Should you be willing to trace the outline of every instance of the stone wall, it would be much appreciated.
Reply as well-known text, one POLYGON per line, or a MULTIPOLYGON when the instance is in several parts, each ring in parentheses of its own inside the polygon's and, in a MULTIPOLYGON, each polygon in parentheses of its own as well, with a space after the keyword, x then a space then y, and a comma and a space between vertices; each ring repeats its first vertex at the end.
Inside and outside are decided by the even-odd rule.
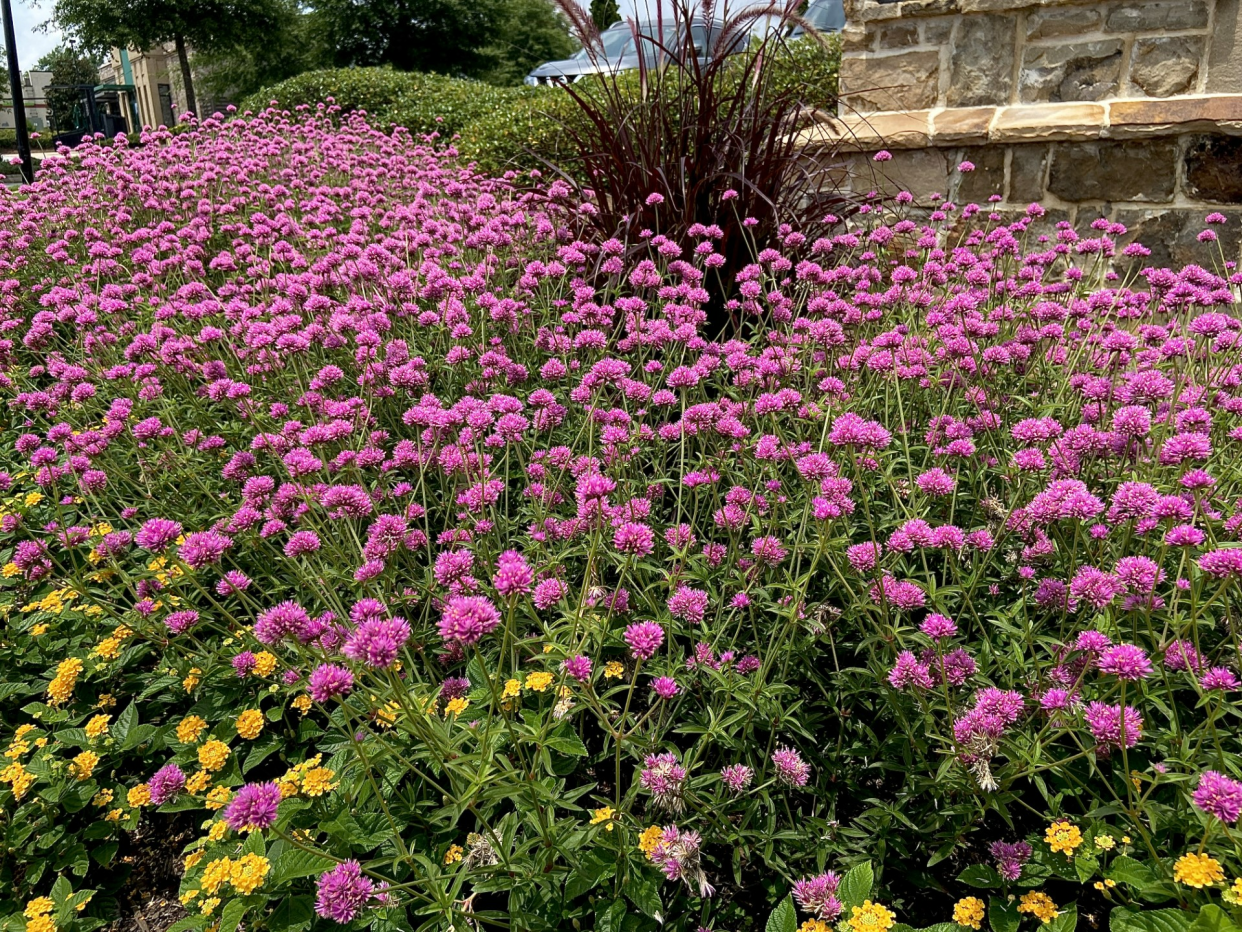
POLYGON ((921 198, 936 193, 959 203, 989 201, 1003 214, 1038 200, 1048 211, 1048 218, 1084 223, 1102 216, 1123 223, 1167 262, 1192 261, 1200 247, 1194 240, 1206 212, 1219 211, 1229 218, 1221 233, 1223 246, 1236 257, 1242 237, 1242 27, 1238 0, 901 0, 846 0, 848 25, 843 38, 840 117, 807 133, 807 144, 830 147, 830 157, 848 166, 844 184, 856 190, 907 190, 921 198), (893 157, 879 164, 870 157, 882 147, 893 157), (973 172, 956 171, 961 161, 974 163, 973 172))

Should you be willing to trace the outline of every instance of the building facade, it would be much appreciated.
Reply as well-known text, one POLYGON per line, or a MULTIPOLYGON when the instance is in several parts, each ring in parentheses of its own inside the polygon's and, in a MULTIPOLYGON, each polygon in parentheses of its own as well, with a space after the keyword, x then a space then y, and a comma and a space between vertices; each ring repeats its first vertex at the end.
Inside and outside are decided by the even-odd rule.
MULTIPOLYGON (((47 100, 47 89, 51 82, 51 71, 27 71, 22 74, 22 92, 27 125, 30 131, 46 132, 49 128, 49 116, 47 100)), ((7 95, 0 98, 0 129, 15 129, 15 122, 12 101, 7 95)), ((6 86, 0 89, 0 93, 7 92, 7 81, 6 86)))

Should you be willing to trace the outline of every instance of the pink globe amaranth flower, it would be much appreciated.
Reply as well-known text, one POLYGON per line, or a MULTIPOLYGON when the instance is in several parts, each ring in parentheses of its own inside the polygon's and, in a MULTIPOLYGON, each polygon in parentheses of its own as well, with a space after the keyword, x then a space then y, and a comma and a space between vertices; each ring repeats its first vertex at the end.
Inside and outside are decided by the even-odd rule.
POLYGON ((934 686, 929 667, 925 664, 921 663, 912 651, 901 651, 895 663, 888 676, 888 681, 894 688, 901 689, 913 687, 929 689, 934 686))
POLYGON ((1176 672, 1186 670, 1196 673, 1206 664, 1203 657, 1191 641, 1187 640, 1177 640, 1170 643, 1165 649, 1164 666, 1171 671, 1176 672))
POLYGON ((721 778, 724 785, 734 795, 742 794, 753 782, 754 771, 750 767, 740 764, 728 765, 721 770, 721 778))
POLYGON ((343 696, 349 693, 353 686, 354 680, 352 672, 346 668, 335 664, 326 663, 317 666, 308 679, 308 692, 314 701, 323 704, 335 697, 343 696))
POLYGON ((321 545, 318 535, 311 531, 299 531, 291 535, 284 548, 284 552, 287 557, 294 558, 318 551, 321 545))
POLYGON ((1227 548, 1211 551, 1200 556, 1198 563, 1201 569, 1209 575, 1218 578, 1237 578, 1242 577, 1242 548, 1227 548))
POLYGON ((1170 546, 1177 547, 1198 547, 1206 540, 1206 534, 1191 524, 1181 524, 1169 529, 1165 535, 1164 542, 1170 546))
POLYGON ((631 624, 625 629, 624 638, 634 657, 640 661, 650 659, 662 645, 664 641, 664 632, 660 625, 652 621, 645 621, 631 624))
POLYGON ((674 679, 666 676, 656 678, 652 683, 651 686, 653 692, 659 699, 667 701, 673 699, 680 691, 678 685, 674 679))
POLYGON ((165 625, 172 634, 181 635, 199 622, 199 615, 197 611, 191 610, 183 610, 169 614, 165 620, 165 625))
POLYGON ((1131 706, 1126 706, 1123 712, 1121 705, 1110 705, 1103 702, 1096 701, 1088 704, 1084 712, 1084 719, 1096 743, 1096 752, 1102 756, 1107 756, 1113 750, 1134 747, 1142 736, 1143 719, 1139 712, 1131 706))
POLYGON ((219 562, 225 551, 232 545, 232 539, 215 531, 193 532, 186 536, 179 550, 179 556, 186 564, 195 569, 200 569, 219 562))
POLYGON ((650 555, 654 550, 655 535, 651 528, 644 524, 633 522, 624 522, 615 529, 614 536, 614 545, 620 553, 640 557, 650 555))
POLYGON ((886 603, 898 611, 911 611, 922 607, 925 602, 925 595, 923 591, 915 582, 908 580, 898 580, 890 576, 886 576, 881 579, 880 583, 870 588, 870 596, 877 604, 886 603))
POLYGON ((1194 805, 1203 811, 1227 824, 1234 824, 1242 813, 1242 783, 1215 771, 1205 771, 1200 776, 1199 782, 1192 795, 1194 805))
POLYGON ((788 550, 782 545, 780 539, 774 536, 763 536, 752 542, 751 550, 757 564, 775 566, 782 562, 788 554, 788 550))
POLYGON ((672 752, 665 752, 658 755, 648 755, 644 761, 644 767, 639 776, 641 786, 653 795, 652 804, 677 814, 685 808, 682 796, 688 772, 681 766, 672 752))
POLYGON ((512 549, 502 553, 497 561, 497 569, 493 579, 493 584, 501 598, 509 598, 529 594, 532 589, 534 581, 534 573, 522 554, 512 549))
POLYGON ((359 862, 348 859, 321 875, 318 880, 315 910, 319 916, 343 924, 351 922, 359 912, 370 904, 375 894, 375 885, 370 879, 362 874, 359 862))
POLYGON ((161 805, 176 798, 185 789, 186 779, 185 773, 175 764, 171 763, 166 765, 155 773, 148 782, 151 800, 156 805, 161 805))
POLYGON ((803 787, 807 784, 810 774, 810 765, 805 762, 796 750, 786 747, 779 747, 771 757, 776 769, 776 776, 779 782, 791 787, 803 787))
POLYGON ((385 619, 371 619, 363 622, 347 639, 342 651, 346 657, 376 669, 389 667, 394 663, 399 652, 412 634, 407 620, 400 618, 385 619))
POLYGON ((581 683, 587 683, 591 677, 593 666, 591 659, 584 655, 576 655, 565 660, 562 665, 567 675, 581 683))
POLYGON ((182 526, 178 522, 167 519, 156 518, 146 521, 135 536, 135 541, 139 547, 152 552, 160 552, 177 539, 182 533, 182 526))
POLYGON ((847 559, 853 569, 857 572, 864 574, 868 574, 877 567, 880 549, 876 543, 869 542, 849 546, 846 551, 847 559))
POLYGON ((699 833, 680 829, 675 826, 667 826, 649 857, 664 873, 667 879, 673 881, 682 880, 692 892, 703 898, 712 896, 715 892, 702 869, 700 859, 701 837, 699 833))
POLYGON ((917 486, 924 494, 935 497, 945 496, 951 494, 956 484, 956 480, 947 472, 940 468, 935 468, 921 473, 915 480, 917 486))
POLYGON ((1144 650, 1134 645, 1122 644, 1107 648, 1101 653, 1097 666, 1102 673, 1112 675, 1124 680, 1138 680, 1149 676, 1152 671, 1152 665, 1144 650))
POLYGON ((694 624, 700 624, 704 621, 706 611, 709 605, 710 598, 707 592, 682 585, 670 597, 667 603, 670 614, 675 618, 694 624))
POLYGON ((253 652, 245 651, 234 656, 231 663, 238 677, 244 677, 250 674, 255 668, 257 664, 257 660, 253 652))
POLYGON ((560 579, 550 578, 544 580, 535 586, 532 601, 538 610, 547 610, 565 597, 569 587, 560 579))
POLYGON ((281 790, 276 782, 249 783, 240 788, 226 808, 224 814, 224 821, 234 831, 254 831, 266 829, 275 823, 281 798, 281 790))
POLYGON ((793 897, 803 911, 822 921, 832 922, 843 912, 844 906, 836 896, 841 878, 834 872, 826 872, 810 878, 802 879, 795 882, 792 892, 793 897))
POLYGON ((458 642, 464 645, 471 645, 476 643, 484 636, 491 633, 500 623, 501 617, 498 611, 489 599, 479 596, 454 596, 449 599, 444 608, 438 625, 439 631, 444 640, 458 642))
POLYGON ((468 678, 464 677, 447 677, 441 684, 440 693, 440 697, 446 701, 465 696, 470 690, 471 684, 468 678))
POLYGON ((1225 692, 1237 690, 1242 684, 1235 673, 1227 667, 1217 666, 1209 669, 1200 676, 1199 683, 1202 689, 1206 691, 1218 691, 1225 692))
POLYGON ((958 632, 957 624, 951 619, 941 614, 933 613, 928 615, 920 627, 921 633, 934 640, 942 640, 955 636, 958 632))
POLYGON ((990 852, 997 862, 997 868, 1003 879, 1010 882, 1020 879, 1023 865, 1030 859, 1033 852, 1030 844, 1024 841, 1011 842, 995 841, 990 846, 990 852))

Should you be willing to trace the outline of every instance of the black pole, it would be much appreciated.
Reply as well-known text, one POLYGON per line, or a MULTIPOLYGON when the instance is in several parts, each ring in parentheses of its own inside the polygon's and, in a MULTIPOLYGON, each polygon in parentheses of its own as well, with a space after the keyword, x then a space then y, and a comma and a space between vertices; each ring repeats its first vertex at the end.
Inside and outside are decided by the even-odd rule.
POLYGON ((30 144, 23 97, 16 44, 13 17, 10 0, 0 0, 0 14, 2 14, 4 35, 17 141, 18 156, 21 161, 20 169, 26 182, 31 183, 34 179, 34 167, 31 156, 30 144))

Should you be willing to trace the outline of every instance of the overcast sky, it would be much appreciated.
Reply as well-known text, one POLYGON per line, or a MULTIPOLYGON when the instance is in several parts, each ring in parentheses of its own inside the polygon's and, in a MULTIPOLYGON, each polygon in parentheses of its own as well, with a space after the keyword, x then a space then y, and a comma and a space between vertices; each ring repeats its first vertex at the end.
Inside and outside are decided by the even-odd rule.
POLYGON ((49 17, 48 7, 38 8, 29 0, 11 0, 14 16, 14 23, 20 68, 24 71, 31 69, 39 58, 59 45, 61 41, 60 33, 54 29, 44 32, 35 29, 49 17))

